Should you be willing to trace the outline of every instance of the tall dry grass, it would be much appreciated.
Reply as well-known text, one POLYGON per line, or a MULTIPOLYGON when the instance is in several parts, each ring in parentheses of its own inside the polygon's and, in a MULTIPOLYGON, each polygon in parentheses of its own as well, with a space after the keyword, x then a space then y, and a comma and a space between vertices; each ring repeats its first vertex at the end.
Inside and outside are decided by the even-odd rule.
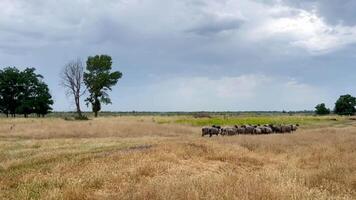
POLYGON ((0 137, 12 138, 40 139, 63 138, 86 138, 119 137, 133 137, 156 136, 162 136, 167 137, 172 136, 191 135, 199 129, 198 127, 180 126, 169 124, 160 125, 156 123, 154 117, 109 117, 105 118, 99 118, 86 121, 66 121, 60 118, 38 119, 26 119, 22 118, 14 119, 0 119, 0 137))
POLYGON ((1 120, 0 137, 0 199, 7 199, 211 199, 356 199, 356 128, 353 124, 339 127, 322 127, 310 129, 302 129, 295 134, 201 138, 199 128, 172 124, 156 124, 151 117, 125 117, 123 118, 102 118, 86 122, 70 122, 57 119, 27 120, 23 119, 14 120, 1 120), (12 124, 16 125, 11 129, 12 124))

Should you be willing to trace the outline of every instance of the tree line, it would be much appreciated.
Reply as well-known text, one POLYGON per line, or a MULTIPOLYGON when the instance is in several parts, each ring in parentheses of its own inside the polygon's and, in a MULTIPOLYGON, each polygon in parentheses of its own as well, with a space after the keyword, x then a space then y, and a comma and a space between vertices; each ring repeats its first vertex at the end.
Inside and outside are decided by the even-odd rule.
MULTIPOLYGON (((332 111, 336 114, 341 115, 354 115, 356 112, 356 98, 349 94, 348 94, 338 97, 340 98, 336 101, 334 110, 332 111)), ((320 104, 318 104, 315 108, 315 113, 318 115, 327 115, 331 114, 331 109, 327 108, 324 102, 320 104)))
POLYGON ((21 71, 15 67, 8 67, 0 70, 0 111, 6 115, 7 117, 11 116, 16 118, 16 114, 21 114, 27 117, 31 114, 35 114, 43 117, 51 111, 53 103, 52 97, 49 91, 48 85, 43 81, 43 76, 35 73, 35 68, 26 68, 25 70, 21 71))

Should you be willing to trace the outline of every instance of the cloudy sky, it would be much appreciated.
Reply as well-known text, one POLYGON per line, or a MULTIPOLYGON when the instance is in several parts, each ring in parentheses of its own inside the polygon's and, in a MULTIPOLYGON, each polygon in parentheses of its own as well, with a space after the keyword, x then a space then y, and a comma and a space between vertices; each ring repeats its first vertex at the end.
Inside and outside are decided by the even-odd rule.
POLYGON ((331 107, 339 95, 350 93, 356 96, 356 4, 355 0, 152 0, 108 0, 104 1, 90 0, 0 0, 0 67, 15 66, 20 68, 34 67, 43 75, 50 88, 55 100, 54 110, 70 110, 74 107, 59 84, 59 74, 63 66, 73 59, 81 58, 84 62, 89 55, 108 54, 112 56, 115 70, 119 70, 125 74, 111 93, 113 105, 104 106, 104 110, 121 111, 195 111, 204 110, 217 111, 258 110, 296 110, 313 109, 316 104, 324 102, 331 107))

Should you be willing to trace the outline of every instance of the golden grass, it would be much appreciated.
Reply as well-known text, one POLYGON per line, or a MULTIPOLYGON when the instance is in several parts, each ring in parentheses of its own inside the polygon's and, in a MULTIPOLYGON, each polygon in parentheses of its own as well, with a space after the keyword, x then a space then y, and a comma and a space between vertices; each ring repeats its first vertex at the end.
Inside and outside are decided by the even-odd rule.
POLYGON ((329 127, 325 126, 303 129, 294 134, 200 138, 200 128, 175 124, 157 124, 152 117, 113 117, 81 122, 74 122, 57 119, 0 119, 0 199, 186 199, 356 199, 356 124, 350 123, 346 126, 329 127))

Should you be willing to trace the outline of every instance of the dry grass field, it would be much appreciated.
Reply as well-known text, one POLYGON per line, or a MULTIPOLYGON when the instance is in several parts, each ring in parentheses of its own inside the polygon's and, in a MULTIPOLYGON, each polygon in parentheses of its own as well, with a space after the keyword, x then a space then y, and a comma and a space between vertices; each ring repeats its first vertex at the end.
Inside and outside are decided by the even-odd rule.
POLYGON ((159 123, 163 118, 147 117, 108 117, 85 121, 66 121, 60 118, 40 119, 0 119, 0 199, 151 199, 313 199, 356 199, 356 121, 345 120, 341 123, 326 123, 304 126, 294 134, 274 135, 261 135, 203 138, 200 134, 200 127, 187 124, 169 123, 159 123))

